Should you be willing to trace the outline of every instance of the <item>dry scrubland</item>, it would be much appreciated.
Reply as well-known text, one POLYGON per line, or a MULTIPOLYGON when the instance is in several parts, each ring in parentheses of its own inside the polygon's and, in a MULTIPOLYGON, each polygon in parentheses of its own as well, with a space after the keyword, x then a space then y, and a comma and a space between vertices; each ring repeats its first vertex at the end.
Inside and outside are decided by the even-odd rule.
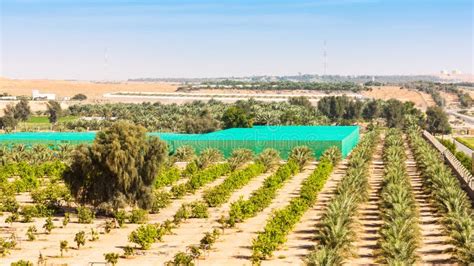
MULTIPOLYGON (((121 91, 138 92, 175 92, 179 85, 171 83, 122 82, 112 83, 98 83, 82 81, 46 80, 18 80, 14 79, 0 78, 0 92, 5 92, 14 95, 31 95, 31 89, 38 89, 42 92, 56 93, 60 97, 72 96, 78 93, 83 93, 89 97, 88 102, 109 102, 114 100, 109 98, 107 99, 102 96, 106 93, 121 91)), ((396 86, 383 86, 381 87, 373 87, 373 91, 364 91, 361 95, 371 98, 386 100, 394 98, 404 101, 413 101, 417 107, 423 110, 430 106, 435 104, 428 94, 412 90, 402 89, 396 86)), ((203 89, 194 92, 214 94, 232 93, 253 94, 283 94, 306 95, 327 95, 316 91, 260 91, 238 90, 215 90, 203 89)), ((31 103, 33 111, 44 110, 45 106, 43 102, 31 103)), ((9 102, 0 102, 0 108, 2 108, 9 102)), ((448 102, 455 99, 452 97, 447 97, 448 102)), ((66 102, 63 106, 67 107, 66 102)))
POLYGON ((416 107, 426 111, 426 108, 430 106, 434 106, 435 104, 431 96, 425 93, 413 90, 403 89, 398 86, 383 86, 381 87, 372 87, 372 91, 364 91, 362 94, 367 97, 372 98, 384 100, 388 100, 394 98, 404 102, 408 101, 412 101, 416 107))

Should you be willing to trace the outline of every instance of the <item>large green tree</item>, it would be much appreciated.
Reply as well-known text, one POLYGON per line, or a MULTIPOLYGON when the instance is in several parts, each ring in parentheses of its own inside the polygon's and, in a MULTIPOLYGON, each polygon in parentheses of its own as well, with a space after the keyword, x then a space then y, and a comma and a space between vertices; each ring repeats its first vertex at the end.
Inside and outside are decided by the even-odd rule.
POLYGON ((13 105, 9 104, 4 108, 4 115, 0 120, 0 126, 3 128, 12 128, 16 127, 19 121, 15 117, 15 108, 13 105))
POLYGON ((166 160, 167 148, 166 144, 157 138, 146 136, 146 131, 143 127, 124 122, 117 122, 107 129, 98 133, 95 140, 91 146, 82 146, 75 152, 71 166, 64 174, 64 179, 70 188, 72 193, 79 202, 98 206, 105 203, 109 204, 115 209, 126 205, 144 208, 149 208, 152 202, 152 189, 159 167, 166 160))
POLYGON ((252 117, 251 119, 242 108, 236 106, 232 106, 228 108, 227 108, 222 117, 222 121, 224 125, 224 128, 247 128, 252 127, 253 123, 252 117))
POLYGON ((404 117, 405 113, 404 112, 405 110, 404 105, 401 101, 394 99, 389 99, 385 104, 383 112, 388 127, 393 127, 402 128, 404 124, 404 117))
POLYGON ((59 102, 53 100, 49 100, 47 104, 47 111, 46 111, 49 116, 49 119, 50 123, 55 124, 58 120, 60 116, 61 118, 62 113, 62 109, 59 102))
POLYGON ((428 107, 426 113, 426 127, 428 131, 435 134, 438 133, 443 134, 447 134, 451 132, 451 127, 449 123, 448 117, 447 115, 441 107, 435 106, 431 106, 433 107, 428 107))
POLYGON ((28 119, 31 114, 31 110, 27 99, 21 99, 19 103, 17 103, 14 109, 14 118, 20 121, 24 121, 28 120, 28 119))

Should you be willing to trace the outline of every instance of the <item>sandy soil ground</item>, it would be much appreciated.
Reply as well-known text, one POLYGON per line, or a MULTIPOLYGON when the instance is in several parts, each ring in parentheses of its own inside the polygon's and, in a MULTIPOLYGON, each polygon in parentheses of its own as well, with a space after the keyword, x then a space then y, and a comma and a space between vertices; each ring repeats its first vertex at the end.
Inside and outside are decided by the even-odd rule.
POLYGON ((370 174, 368 178, 369 186, 369 200, 360 206, 358 219, 359 223, 356 234, 357 236, 357 240, 354 244, 357 256, 349 263, 355 265, 376 265, 376 255, 374 254, 377 249, 377 242, 379 239, 379 235, 378 231, 383 223, 381 219, 379 211, 380 197, 380 192, 384 171, 384 163, 382 157, 383 141, 381 141, 376 148, 373 157, 370 168, 370 174))
POLYGON ((435 105, 435 104, 430 95, 418 91, 405 89, 406 88, 401 88, 397 86, 385 86, 381 87, 372 87, 372 91, 365 91, 361 93, 366 97, 384 100, 388 100, 392 98, 397 99, 401 101, 411 101, 415 103, 415 106, 422 110, 426 110, 427 107, 435 105))
POLYGON ((424 265, 455 265, 448 251, 454 247, 448 244, 448 238, 444 233, 440 221, 441 217, 436 213, 437 211, 429 195, 424 191, 422 178, 418 169, 411 150, 405 142, 407 158, 406 164, 416 202, 419 209, 420 220, 421 240, 420 249, 417 251, 420 258, 420 263, 424 265))
POLYGON ((168 92, 172 92, 176 90, 178 86, 174 83, 123 82, 119 82, 115 83, 111 82, 95 83, 97 82, 79 81, 53 80, 21 80, 4 78, 0 78, 0 92, 4 93, 5 92, 15 96, 26 95, 31 95, 33 89, 37 89, 43 93, 54 93, 59 97, 71 97, 78 93, 82 93, 88 96, 89 100, 101 100, 103 93, 119 91, 129 91, 136 92, 145 91, 168 92))
POLYGON ((314 241, 314 237, 316 233, 316 227, 320 220, 329 202, 332 198, 339 182, 344 176, 347 169, 347 164, 348 160, 344 159, 333 172, 318 195, 318 198, 314 206, 303 215, 299 223, 295 227, 293 231, 287 236, 287 242, 278 250, 274 252, 273 258, 262 262, 262 265, 273 265, 277 264, 286 265, 292 265, 303 264, 303 260, 311 251, 316 243, 314 241))
POLYGON ((455 109, 459 108, 459 101, 458 96, 452 93, 447 93, 443 91, 440 91, 441 97, 445 100, 446 106, 446 108, 451 108, 455 109))

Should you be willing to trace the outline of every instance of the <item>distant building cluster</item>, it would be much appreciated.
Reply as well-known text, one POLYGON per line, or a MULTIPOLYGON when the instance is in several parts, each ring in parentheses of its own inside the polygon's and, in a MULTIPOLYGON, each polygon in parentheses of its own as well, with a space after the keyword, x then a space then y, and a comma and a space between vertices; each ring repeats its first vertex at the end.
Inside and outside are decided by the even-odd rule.
POLYGON ((32 90, 32 100, 56 100, 56 94, 50 93, 40 93, 39 90, 32 90))

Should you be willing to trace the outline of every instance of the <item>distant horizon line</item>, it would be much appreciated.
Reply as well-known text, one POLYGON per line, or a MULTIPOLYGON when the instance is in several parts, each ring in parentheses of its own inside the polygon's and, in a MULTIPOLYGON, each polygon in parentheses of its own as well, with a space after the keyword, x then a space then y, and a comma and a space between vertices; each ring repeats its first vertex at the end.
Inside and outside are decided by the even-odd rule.
POLYGON ((0 75, 0 79, 21 80, 29 80, 74 81, 104 82, 115 82, 147 80, 147 79, 152 80, 191 80, 234 79, 257 78, 277 78, 305 76, 324 77, 346 77, 350 78, 367 77, 414 77, 418 76, 435 77, 439 78, 442 77, 451 78, 466 76, 474 77, 474 73, 455 73, 457 74, 449 73, 445 74, 441 73, 407 74, 318 74, 302 73, 300 74, 296 74, 274 75, 270 74, 264 75, 250 75, 228 76, 211 76, 189 77, 184 76, 174 77, 132 77, 121 79, 91 79, 69 78, 53 78, 43 77, 39 78, 35 77, 11 77, 0 75))

